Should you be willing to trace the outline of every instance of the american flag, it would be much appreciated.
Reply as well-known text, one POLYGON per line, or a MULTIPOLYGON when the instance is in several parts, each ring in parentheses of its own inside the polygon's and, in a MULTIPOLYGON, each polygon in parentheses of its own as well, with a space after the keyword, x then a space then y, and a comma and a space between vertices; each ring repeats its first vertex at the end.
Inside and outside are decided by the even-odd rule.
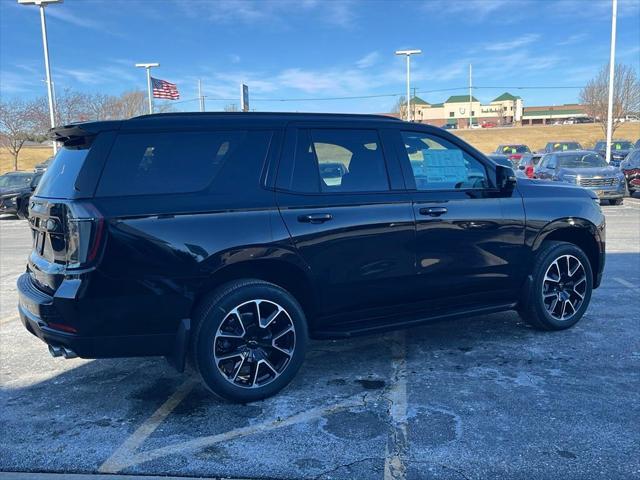
POLYGON ((174 100, 180 99, 179 93, 176 85, 167 81, 151 77, 153 96, 155 98, 174 100))

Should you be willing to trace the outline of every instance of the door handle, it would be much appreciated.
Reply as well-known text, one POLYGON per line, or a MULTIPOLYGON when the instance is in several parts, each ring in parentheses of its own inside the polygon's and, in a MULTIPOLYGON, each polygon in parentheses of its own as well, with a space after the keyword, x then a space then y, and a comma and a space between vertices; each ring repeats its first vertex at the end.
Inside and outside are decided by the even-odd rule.
POLYGON ((447 213, 448 212, 447 208, 443 207, 427 207, 423 208, 420 208, 419 213, 422 215, 436 217, 440 216, 447 213))
POLYGON ((321 213, 319 214, 310 214, 302 215, 298 216, 298 221, 302 223, 306 223, 319 224, 332 220, 333 216, 329 213, 321 213))

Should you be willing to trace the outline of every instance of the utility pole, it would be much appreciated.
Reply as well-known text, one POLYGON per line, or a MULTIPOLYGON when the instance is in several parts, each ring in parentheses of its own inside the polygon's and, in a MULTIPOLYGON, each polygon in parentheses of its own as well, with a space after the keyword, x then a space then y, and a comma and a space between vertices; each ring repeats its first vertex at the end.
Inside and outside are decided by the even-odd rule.
MULTIPOLYGON (((48 102, 51 128, 55 128, 55 109, 53 91, 53 85, 51 77, 47 33, 46 25, 45 8, 46 4, 62 3, 62 0, 18 0, 18 3, 24 5, 38 5, 40 12, 44 56, 46 77, 48 96, 48 102)), ((53 152, 54 156, 57 152, 57 145, 56 140, 52 141, 53 152)))
POLYGON ((473 107, 472 100, 472 64, 470 64, 469 67, 469 128, 471 128, 473 116, 472 113, 472 105, 473 107))
POLYGON ((146 72, 147 79, 148 101, 149 114, 152 114, 153 112, 152 89, 151 82, 150 68, 158 67, 161 65, 158 63, 138 63, 134 65, 139 68, 145 68, 146 72))
POLYGON ((413 97, 413 102, 412 117, 415 122, 416 116, 416 104, 415 100, 416 96, 416 87, 413 87, 413 94, 412 99, 413 97))
POLYGON ((608 164, 610 162, 612 138, 613 110, 614 82, 615 68, 616 27, 617 19, 617 0, 612 0, 612 14, 611 37, 611 43, 609 69, 609 81, 608 100, 607 123, 607 136, 606 155, 605 159, 608 164))
POLYGON ((200 112, 204 112, 205 110, 204 97, 202 94, 201 80, 198 80, 198 88, 199 106, 199 110, 200 112))
POLYGON ((406 82, 407 80, 406 89, 406 93, 407 97, 406 100, 407 104, 406 109, 407 109, 406 116, 406 121, 411 122, 410 95, 410 59, 411 55, 416 54, 420 54, 423 52, 420 50, 399 50, 394 53, 397 55, 406 55, 406 82))

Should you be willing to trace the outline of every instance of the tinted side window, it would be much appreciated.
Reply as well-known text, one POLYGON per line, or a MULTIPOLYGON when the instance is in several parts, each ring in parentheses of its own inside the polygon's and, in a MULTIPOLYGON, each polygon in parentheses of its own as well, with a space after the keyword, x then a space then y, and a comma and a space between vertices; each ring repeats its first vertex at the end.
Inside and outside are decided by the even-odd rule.
POLYGON ((142 133, 120 134, 114 143, 98 187, 97 194, 103 196, 185 193, 208 190, 214 193, 235 191, 244 185, 254 188, 258 185, 272 132, 264 131, 237 131, 142 133))
POLYGON ((373 130, 327 129, 315 129, 299 132, 291 181, 282 186, 293 191, 310 193, 327 192, 343 193, 350 192, 365 192, 386 191, 390 188, 383 154, 377 131, 373 130))
POLYGON ((402 132, 402 137, 407 157, 410 162, 416 185, 417 190, 483 189, 489 187, 485 165, 463 151, 453 144, 441 138, 432 136, 422 132, 402 132))

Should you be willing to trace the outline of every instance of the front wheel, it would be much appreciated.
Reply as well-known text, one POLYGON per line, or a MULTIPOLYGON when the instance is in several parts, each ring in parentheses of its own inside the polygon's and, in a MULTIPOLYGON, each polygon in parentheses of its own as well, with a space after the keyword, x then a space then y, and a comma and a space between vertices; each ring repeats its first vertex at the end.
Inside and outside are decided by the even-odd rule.
POLYGON ((197 323, 192 341, 192 352, 194 363, 207 387, 214 393, 224 398, 235 402, 244 403, 262 399, 275 394, 291 381, 303 362, 307 345, 308 332, 304 312, 294 297, 279 286, 259 280, 239 280, 222 286, 203 301, 194 317, 197 323))
POLYGON ((550 241, 543 244, 537 256, 532 273, 532 278, 526 302, 519 311, 522 318, 531 325, 542 330, 560 330, 568 328, 576 324, 583 316, 589 304, 593 286, 593 277, 590 263, 584 252, 573 243, 550 241))

